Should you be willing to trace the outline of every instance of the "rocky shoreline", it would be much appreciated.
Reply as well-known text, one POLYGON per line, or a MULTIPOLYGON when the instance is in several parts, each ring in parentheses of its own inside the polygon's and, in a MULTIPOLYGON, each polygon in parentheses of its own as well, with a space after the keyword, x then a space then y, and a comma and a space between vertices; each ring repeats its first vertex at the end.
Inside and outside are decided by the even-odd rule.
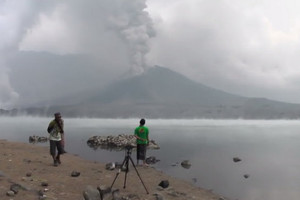
MULTIPOLYGON (((122 150, 126 147, 136 147, 136 139, 134 135, 118 134, 120 135, 115 136, 111 135, 107 136, 94 136, 90 137, 87 141, 88 146, 95 149, 99 148, 108 149, 122 150)), ((153 140, 150 140, 147 148, 152 149, 160 149, 159 145, 153 140)))
POLYGON ((193 186, 191 183, 171 177, 150 167, 144 167, 138 166, 137 168, 150 194, 147 194, 139 178, 131 165, 127 177, 126 188, 124 188, 124 172, 120 172, 111 191, 110 187, 119 170, 107 170, 105 164, 85 160, 75 155, 69 154, 63 155, 61 165, 57 167, 53 167, 48 147, 44 147, 33 144, 10 142, 4 140, 0 140, 0 149, 1 153, 0 160, 0 199, 12 199, 17 200, 30 199, 69 200, 79 199, 80 200, 86 199, 90 200, 107 199, 116 200, 164 200, 171 199, 186 200, 190 199, 203 200, 220 200, 225 199, 206 190, 193 186))

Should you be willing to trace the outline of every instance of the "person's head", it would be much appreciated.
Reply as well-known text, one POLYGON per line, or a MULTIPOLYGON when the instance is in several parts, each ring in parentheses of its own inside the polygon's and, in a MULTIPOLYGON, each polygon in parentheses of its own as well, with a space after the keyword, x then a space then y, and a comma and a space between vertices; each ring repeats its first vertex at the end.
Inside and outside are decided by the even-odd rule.
POLYGON ((140 125, 144 125, 146 121, 144 120, 146 119, 141 119, 140 121, 140 125))
POLYGON ((61 118, 61 114, 62 113, 58 112, 54 114, 54 116, 56 120, 60 120, 61 118))

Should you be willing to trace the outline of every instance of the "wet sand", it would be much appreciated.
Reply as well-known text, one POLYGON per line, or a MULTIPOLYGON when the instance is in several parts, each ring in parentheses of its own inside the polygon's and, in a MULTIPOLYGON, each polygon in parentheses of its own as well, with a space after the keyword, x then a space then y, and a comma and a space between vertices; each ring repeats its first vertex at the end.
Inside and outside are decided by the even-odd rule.
MULTIPOLYGON (((49 148, 27 143, 11 142, 4 140, 0 140, 0 199, 29 200, 39 199, 39 191, 45 191, 45 199, 66 200, 83 200, 83 192, 88 185, 96 188, 104 185, 110 187, 116 175, 117 170, 110 171, 105 169, 105 164, 97 162, 88 161, 75 155, 67 153, 61 157, 62 164, 57 167, 53 166, 52 159, 49 153, 49 148), (14 183, 21 185, 22 189, 12 197, 7 196, 7 192, 14 183), (80 176, 72 178, 71 173, 74 171, 80 172, 80 176), (42 183, 47 183, 49 186, 42 186, 42 183)), ((171 177, 151 167, 137 167, 142 179, 144 182, 149 193, 147 194, 134 168, 130 166, 125 190, 123 189, 125 173, 121 172, 114 185, 114 188, 119 189, 121 196, 126 196, 130 194, 136 194, 140 200, 154 200, 158 198, 153 194, 159 194, 164 200, 168 199, 189 200, 193 199, 202 200, 218 200, 225 199, 206 190, 197 187, 188 182, 171 177), (164 189, 157 185, 163 180, 168 180, 170 185, 164 189)))

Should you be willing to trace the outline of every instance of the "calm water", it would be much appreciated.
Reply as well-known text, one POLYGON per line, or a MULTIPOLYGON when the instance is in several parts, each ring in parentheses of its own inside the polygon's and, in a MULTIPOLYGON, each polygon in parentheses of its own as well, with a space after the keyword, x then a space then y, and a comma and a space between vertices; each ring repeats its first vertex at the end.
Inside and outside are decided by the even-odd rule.
MULTIPOLYGON (((161 161, 154 166, 170 175, 187 180, 200 187, 212 190, 216 193, 232 199, 247 200, 299 200, 300 194, 300 121, 267 121, 237 120, 147 120, 146 124, 150 130, 150 137, 156 141, 161 146, 161 150, 151 150, 147 151, 148 156, 156 156, 161 161), (171 166, 187 159, 192 163, 192 168, 184 169, 180 165, 171 166), (236 163, 232 161, 233 156, 241 158, 242 162, 236 163), (249 175, 248 179, 243 178, 245 174, 249 175)), ((94 135, 107 135, 132 134, 134 129, 138 124, 139 119, 65 119, 66 141, 66 150, 70 153, 77 154, 86 159, 104 162, 117 161, 123 161, 125 155, 123 151, 118 152, 98 149, 94 150, 86 146, 87 139, 94 135)), ((1 138, 16 141, 27 142, 30 135, 47 136, 46 128, 51 119, 26 117, 8 118, 0 118, 1 138)), ((135 152, 132 157, 135 161, 135 152)))

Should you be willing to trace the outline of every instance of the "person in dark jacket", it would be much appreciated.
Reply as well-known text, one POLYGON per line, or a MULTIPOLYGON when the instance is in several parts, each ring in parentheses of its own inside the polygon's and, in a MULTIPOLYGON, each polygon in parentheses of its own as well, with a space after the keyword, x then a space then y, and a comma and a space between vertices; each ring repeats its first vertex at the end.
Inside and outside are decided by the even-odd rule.
POLYGON ((62 118, 60 113, 59 112, 54 114, 54 118, 49 124, 47 130, 49 134, 50 148, 50 153, 53 159, 53 165, 56 166, 61 163, 60 155, 64 153, 65 153, 64 148, 64 122, 62 118), (57 154, 56 152, 57 150, 57 154))

